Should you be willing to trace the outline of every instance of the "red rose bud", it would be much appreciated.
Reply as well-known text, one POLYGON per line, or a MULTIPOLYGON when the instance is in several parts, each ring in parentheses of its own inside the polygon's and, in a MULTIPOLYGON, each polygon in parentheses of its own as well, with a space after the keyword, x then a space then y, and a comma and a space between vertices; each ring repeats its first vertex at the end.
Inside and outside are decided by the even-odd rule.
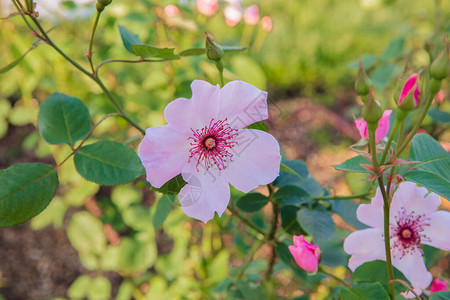
POLYGON ((448 38, 446 35, 445 41, 444 48, 434 60, 431 65, 430 68, 430 74, 433 78, 438 80, 442 80, 447 77, 448 73, 449 65, 449 45, 448 38))
POLYGON ((206 41, 205 45, 206 47, 206 54, 208 58, 209 59, 215 61, 221 60, 223 57, 224 53, 222 47, 214 41, 213 37, 209 34, 205 32, 206 37, 206 41))
POLYGON ((399 108, 405 111, 410 111, 414 109, 418 106, 420 94, 419 81, 418 75, 414 72, 406 81, 400 93, 397 104, 399 108))
POLYGON ((370 90, 368 97, 365 103, 364 104, 362 111, 362 116, 364 120, 368 123, 375 124, 380 120, 383 114, 383 110, 373 97, 372 90, 370 90))
POLYGON ((362 97, 368 95, 370 89, 371 83, 370 85, 370 80, 365 71, 361 62, 362 61, 360 61, 357 75, 355 83, 355 89, 358 95, 362 97))

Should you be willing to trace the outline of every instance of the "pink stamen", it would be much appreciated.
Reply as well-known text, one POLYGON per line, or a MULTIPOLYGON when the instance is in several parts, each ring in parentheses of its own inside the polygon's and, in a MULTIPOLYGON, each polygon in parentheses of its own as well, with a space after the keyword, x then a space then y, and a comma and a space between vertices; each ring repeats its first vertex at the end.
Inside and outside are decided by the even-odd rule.
POLYGON ((199 170, 198 166, 202 161, 206 169, 209 170, 213 165, 217 166, 219 170, 225 169, 227 161, 232 161, 233 154, 228 151, 239 143, 234 139, 238 134, 237 129, 233 129, 227 122, 227 117, 223 120, 215 121, 213 117, 210 122, 209 125, 199 129, 194 130, 191 128, 193 135, 187 139, 192 139, 190 153, 188 163, 194 156, 197 160, 196 167, 198 172, 199 170))

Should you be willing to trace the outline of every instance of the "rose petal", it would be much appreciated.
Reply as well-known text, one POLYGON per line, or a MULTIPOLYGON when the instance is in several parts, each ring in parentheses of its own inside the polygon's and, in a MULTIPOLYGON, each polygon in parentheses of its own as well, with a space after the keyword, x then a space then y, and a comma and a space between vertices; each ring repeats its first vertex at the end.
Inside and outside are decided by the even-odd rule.
POLYGON ((380 189, 378 188, 375 196, 370 204, 363 204, 359 205, 356 212, 358 220, 363 223, 369 226, 377 228, 383 228, 383 219, 384 215, 383 208, 383 198, 380 189))
POLYGON ((356 120, 354 123, 355 126, 358 130, 362 139, 368 139, 368 131, 367 122, 363 119, 358 119, 360 120, 356 120))
POLYGON ((381 260, 385 261, 385 255, 384 244, 383 231, 379 229, 373 228, 369 228, 367 229, 359 230, 352 233, 344 240, 344 251, 351 255, 348 263, 348 267, 353 271, 358 267, 363 264, 367 262, 377 260, 381 260))
POLYGON ((214 86, 205 81, 198 80, 194 80, 191 85, 192 95, 191 99, 180 98, 173 101, 168 104, 165 109, 164 114, 167 121, 174 129, 180 132, 191 133, 191 129, 199 129, 210 123, 211 119, 217 119, 219 111, 220 100, 219 93, 220 89, 219 85, 214 86))
POLYGON ((429 239, 423 239, 422 242, 423 244, 427 244, 434 247, 445 250, 450 251, 450 240, 449 236, 450 222, 450 212, 446 211, 439 211, 428 215, 429 220, 427 222, 430 226, 424 226, 423 235, 429 239))
POLYGON ((279 176, 279 171, 281 159, 280 148, 278 143, 273 136, 260 130, 244 129, 239 131, 239 136, 237 137, 238 145, 231 149, 233 155, 232 160, 223 172, 230 184, 237 189, 246 193, 259 186, 271 183, 279 176))
POLYGON ((383 113, 381 118, 378 122, 378 126, 375 132, 375 137, 376 143, 377 143, 384 139, 387 135, 389 131, 390 125, 390 118, 392 111, 393 110, 385 110, 383 113))
POLYGON ((213 218, 215 210, 220 217, 227 207, 230 199, 230 190, 229 185, 225 178, 218 173, 215 169, 210 172, 203 169, 197 172, 196 170, 195 163, 188 163, 182 173, 183 178, 189 183, 186 186, 182 188, 178 196, 181 207, 185 214, 189 216, 200 220, 205 223, 213 218))
POLYGON ((418 77, 419 76, 415 73, 411 75, 406 82, 402 90, 398 101, 398 105, 401 105, 402 101, 403 103, 404 98, 406 98, 413 88, 417 81, 418 77))
POLYGON ((419 288, 424 289, 428 287, 431 283, 433 277, 432 277, 431 273, 427 271, 423 258, 421 251, 413 251, 401 257, 392 257, 393 266, 403 273, 403 274, 410 282, 414 288, 419 288))
POLYGON ((267 119, 268 117, 267 92, 262 91, 252 85, 242 81, 231 81, 222 88, 220 94, 220 113, 219 118, 223 119, 227 118, 230 125, 235 128, 240 129, 245 127, 253 123, 267 119))
POLYGON ((185 135, 176 131, 169 125, 148 128, 144 137, 138 149, 138 154, 146 171, 147 180, 156 188, 160 187, 169 180, 179 174, 180 174, 187 162, 189 155, 189 147, 188 136, 185 135))

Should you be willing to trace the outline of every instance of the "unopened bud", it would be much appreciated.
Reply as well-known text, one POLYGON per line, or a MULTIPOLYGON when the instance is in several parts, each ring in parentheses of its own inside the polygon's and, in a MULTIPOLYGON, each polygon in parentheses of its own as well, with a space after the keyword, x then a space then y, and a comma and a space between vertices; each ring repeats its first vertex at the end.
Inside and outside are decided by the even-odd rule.
POLYGON ((206 50, 206 54, 208 58, 209 59, 215 61, 220 61, 223 57, 224 56, 224 52, 221 46, 214 41, 212 36, 210 34, 206 33, 205 32, 206 40, 205 46, 206 50))
POLYGON ((365 71, 361 62, 362 61, 360 61, 357 75, 355 83, 355 87, 356 93, 360 96, 365 96, 369 93, 370 87, 370 80, 365 71))
POLYGON ((98 12, 102 12, 104 9, 104 8, 110 4, 111 4, 112 0, 97 0, 97 2, 96 7, 98 12))
POLYGON ((431 65, 430 68, 430 74, 433 78, 438 80, 442 80, 447 77, 448 73, 449 63, 449 43, 448 38, 446 35, 445 41, 444 48, 434 60, 431 65))
MULTIPOLYGON (((407 79, 404 83, 399 95, 397 103, 398 107, 405 111, 410 111, 414 109, 418 106, 419 102, 420 93, 419 82, 419 78, 417 74, 413 72, 407 79)), ((404 80, 404 78, 402 78, 402 81, 397 82, 400 87, 404 80)))
POLYGON ((370 90, 368 97, 364 104, 362 111, 362 116, 364 119, 368 124, 372 123, 376 123, 375 124, 379 121, 382 116, 383 112, 382 108, 380 106, 374 98, 372 92, 372 90, 370 90))

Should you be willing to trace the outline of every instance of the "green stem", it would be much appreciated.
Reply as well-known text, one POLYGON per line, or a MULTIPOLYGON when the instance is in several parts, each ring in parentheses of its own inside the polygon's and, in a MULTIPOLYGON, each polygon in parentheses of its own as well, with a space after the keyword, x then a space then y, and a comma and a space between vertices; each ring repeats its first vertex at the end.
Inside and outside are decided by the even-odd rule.
MULTIPOLYGON (((273 215, 272 224, 270 231, 268 232, 266 240, 271 242, 275 240, 275 234, 278 227, 278 223, 279 207, 277 203, 272 202, 273 215)), ((268 265, 266 273, 264 277, 266 281, 269 280, 269 279, 272 274, 274 265, 276 258, 275 244, 272 244, 272 251, 271 258, 268 265)), ((270 193, 272 194, 272 188, 268 185, 270 193)))
POLYGON ((250 221, 245 216, 241 215, 231 202, 230 203, 229 207, 228 205, 228 210, 234 215, 240 219, 241 221, 254 230, 260 234, 264 236, 265 235, 264 231, 263 231, 250 221))
POLYGON ((394 123, 393 127, 390 132, 389 136, 388 141, 384 150, 382 157, 380 161, 380 165, 383 165, 388 154, 393 140, 397 132, 400 122, 397 118, 394 123))
POLYGON ((438 92, 440 88, 441 84, 441 81, 436 80, 432 78, 431 80, 430 89, 430 93, 428 97, 427 101, 420 115, 418 120, 415 123, 413 128, 409 134, 400 147, 396 150, 394 155, 397 155, 401 153, 408 145, 422 124, 423 121, 427 115, 428 111, 431 106, 433 99, 438 92))
MULTIPOLYGON (((396 145, 394 153, 395 152, 396 152, 399 146, 402 141, 403 136, 404 120, 402 120, 400 124, 398 132, 398 136, 396 145)), ((391 168, 390 173, 388 178, 387 191, 387 195, 390 196, 392 180, 396 167, 394 166, 392 167, 391 168)))
POLYGON ((41 38, 41 36, 36 32, 35 28, 33 28, 26 18, 24 14, 24 8, 20 2, 15 0, 12 0, 13 5, 14 5, 24 21, 29 29, 38 37, 41 38), (20 8, 19 6, 20 4, 20 8))
POLYGON ((95 19, 94 24, 91 35, 89 44, 89 48, 87 56, 92 70, 95 74, 95 70, 94 68, 92 59, 93 51, 93 43, 96 30, 99 20, 101 13, 101 12, 97 10, 96 18, 95 19))
POLYGON ((319 272, 324 274, 333 278, 337 281, 343 285, 348 287, 349 285, 346 281, 329 272, 325 270, 324 270, 322 266, 319 266, 318 271, 319 272))
POLYGON ((317 201, 322 200, 348 200, 362 198, 367 198, 369 194, 369 193, 366 192, 364 193, 357 194, 345 196, 331 196, 313 197, 312 199, 317 201))
POLYGON ((401 284, 411 292, 415 296, 417 300, 421 300, 420 296, 419 296, 409 284, 402 280, 398 279, 393 279, 392 282, 393 283, 397 282, 401 284))
POLYGON ((264 245, 265 241, 263 240, 257 240, 250 249, 245 260, 243 264, 240 268, 239 270, 234 277, 234 281, 236 282, 240 280, 243 276, 245 271, 251 263, 256 252, 264 245))
POLYGON ((383 197, 384 207, 383 205, 384 215, 384 233, 385 249, 387 270, 389 282, 389 293, 391 300, 394 300, 395 297, 394 286, 390 281, 394 279, 392 263, 390 245, 390 212, 389 210, 390 206, 389 199, 386 193, 382 175, 378 171, 378 165, 376 151, 375 133, 377 125, 376 123, 368 123, 369 141, 369 148, 372 155, 372 160, 374 172, 377 177, 379 185, 383 197))
POLYGON ((98 74, 98 71, 100 67, 108 63, 118 62, 127 63, 132 63, 151 62, 162 62, 169 61, 166 59, 161 59, 157 60, 151 59, 141 59, 143 58, 136 60, 117 59, 108 59, 103 61, 99 63, 95 69, 95 74, 99 75, 98 74))

